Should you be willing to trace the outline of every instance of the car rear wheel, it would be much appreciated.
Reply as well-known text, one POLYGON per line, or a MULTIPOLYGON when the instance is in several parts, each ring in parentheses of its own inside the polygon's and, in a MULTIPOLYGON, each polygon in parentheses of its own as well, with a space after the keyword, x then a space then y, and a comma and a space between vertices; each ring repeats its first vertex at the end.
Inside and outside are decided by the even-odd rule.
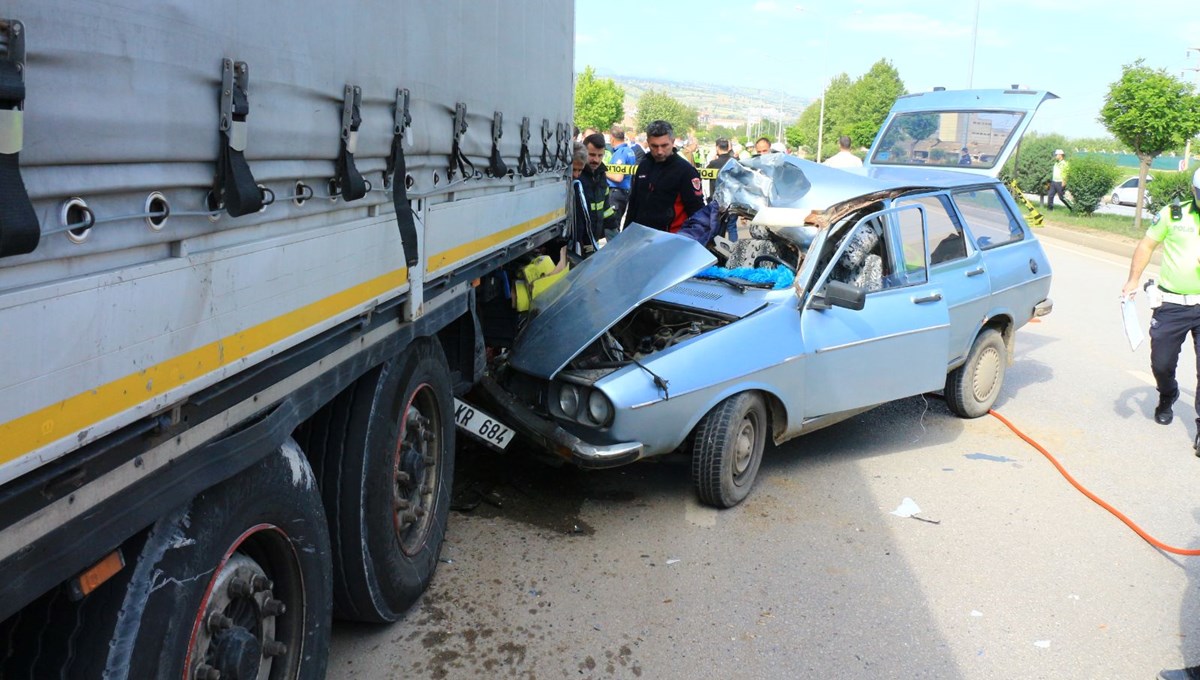
POLYGON ((994 329, 989 328, 983 330, 976 339, 964 364, 948 373, 944 392, 947 404, 952 412, 963 418, 977 418, 989 412, 996 401, 1003 384, 1007 363, 1007 348, 1000 333, 994 329))
POLYGON ((728 508, 737 505, 749 495, 759 469, 765 445, 767 426, 766 406, 758 393, 746 392, 725 399, 706 415, 697 428, 693 443, 692 460, 693 479, 699 498, 703 503, 720 508, 728 508))

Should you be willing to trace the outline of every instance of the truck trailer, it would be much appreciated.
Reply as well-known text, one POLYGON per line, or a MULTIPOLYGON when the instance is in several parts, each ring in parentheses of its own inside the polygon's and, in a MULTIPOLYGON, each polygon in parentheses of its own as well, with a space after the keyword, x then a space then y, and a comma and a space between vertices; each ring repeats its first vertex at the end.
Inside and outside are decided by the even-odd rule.
POLYGON ((325 672, 331 619, 394 622, 414 603, 434 574, 448 518, 456 436, 453 400, 476 384, 485 367, 485 309, 507 315, 506 275, 570 231, 573 4, 549 0, 481 0, 249 3, 232 0, 10 0, 0 12, 0 622, 0 678, 320 678, 325 672))

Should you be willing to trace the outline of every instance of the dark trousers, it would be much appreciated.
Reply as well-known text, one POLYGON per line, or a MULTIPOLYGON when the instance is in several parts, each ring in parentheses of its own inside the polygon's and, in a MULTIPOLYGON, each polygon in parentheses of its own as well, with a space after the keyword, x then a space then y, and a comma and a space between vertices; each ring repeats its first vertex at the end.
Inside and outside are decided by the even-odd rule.
MULTIPOLYGON (((1149 332, 1151 351, 1151 367, 1160 395, 1169 398, 1179 394, 1179 385, 1175 376, 1183 341, 1189 332, 1192 334, 1194 349, 1200 359, 1200 305, 1182 305, 1166 302, 1154 311, 1149 332)), ((1198 421, 1200 421, 1200 368, 1198 368, 1196 399, 1195 405, 1198 421)))
POLYGON ((1048 202, 1049 210, 1054 210, 1054 199, 1056 194, 1062 201, 1065 206, 1067 203, 1064 192, 1063 183, 1051 181, 1048 197, 1048 202))
POLYGON ((604 228, 609 237, 620 231, 620 226, 624 217, 630 194, 628 190, 616 188, 611 188, 609 196, 608 203, 613 209, 613 214, 605 222, 604 228))

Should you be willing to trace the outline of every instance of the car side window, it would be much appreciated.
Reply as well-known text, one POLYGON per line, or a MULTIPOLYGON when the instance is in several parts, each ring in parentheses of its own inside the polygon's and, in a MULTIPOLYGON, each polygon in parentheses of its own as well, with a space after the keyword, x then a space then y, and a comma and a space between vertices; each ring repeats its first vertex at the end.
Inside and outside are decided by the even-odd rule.
POLYGON ((901 244, 900 252, 903 270, 897 273, 896 285, 912 285, 924 283, 928 281, 925 235, 925 229, 922 218, 922 211, 909 209, 895 213, 901 244))
POLYGON ((1024 232, 1018 219, 1010 210, 994 188, 954 192, 953 199, 979 249, 985 250, 1024 239, 1024 232))
POLYGON ((967 254, 965 242, 961 226, 947 203, 948 199, 944 196, 926 196, 898 201, 898 205, 917 204, 923 206, 926 218, 926 229, 930 249, 929 262, 930 266, 965 258, 967 254))

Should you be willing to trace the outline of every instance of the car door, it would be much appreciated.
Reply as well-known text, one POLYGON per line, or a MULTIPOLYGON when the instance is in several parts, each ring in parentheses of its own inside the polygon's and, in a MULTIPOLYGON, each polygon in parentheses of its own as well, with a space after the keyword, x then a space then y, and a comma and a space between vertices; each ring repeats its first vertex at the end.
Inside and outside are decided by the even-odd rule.
POLYGON ((949 326, 947 306, 941 286, 928 278, 929 251, 922 205, 912 205, 879 212, 860 219, 840 242, 811 287, 812 293, 802 300, 800 329, 805 354, 804 389, 804 418, 858 409, 941 388, 945 381, 949 326), (877 289, 866 293, 863 309, 857 310, 839 307, 821 308, 822 292, 830 280, 844 280, 847 272, 846 259, 862 242, 855 237, 871 229, 881 238, 871 254, 880 258, 883 272, 877 289))
POLYGON ((988 311, 991 282, 981 252, 965 238, 961 220, 945 193, 897 199, 896 205, 918 204, 923 206, 926 219, 926 236, 930 249, 929 272, 930 280, 942 293, 947 304, 950 326, 948 345, 947 366, 954 365, 964 360, 988 311))
POLYGON ((967 236, 981 252, 983 265, 987 270, 992 292, 989 298, 986 313, 990 316, 1001 314, 1011 315, 1020 325, 1033 316, 1033 307, 1048 296, 1051 278, 1051 266, 1041 245, 1018 216, 1019 212, 1008 193, 997 185, 953 191, 951 198, 964 223, 967 236))

